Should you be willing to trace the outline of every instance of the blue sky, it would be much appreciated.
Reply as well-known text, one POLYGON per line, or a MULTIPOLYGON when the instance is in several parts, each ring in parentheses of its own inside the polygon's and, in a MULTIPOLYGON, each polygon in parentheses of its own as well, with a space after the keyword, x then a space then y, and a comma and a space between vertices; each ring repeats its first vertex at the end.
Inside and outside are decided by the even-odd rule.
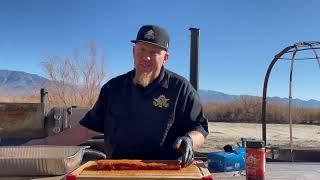
MULTIPOLYGON (((0 0, 0 69, 18 70, 36 74, 44 75, 40 63, 47 55, 70 56, 77 50, 81 52, 86 52, 86 47, 91 41, 95 41, 100 52, 104 54, 107 61, 106 65, 107 75, 109 79, 132 69, 133 65, 131 40, 136 37, 136 32, 142 24, 157 24, 166 28, 171 37, 170 57, 167 67, 187 78, 189 77, 189 56, 190 36, 189 27, 200 28, 200 89, 207 89, 219 91, 230 94, 237 94, 262 95, 263 82, 266 71, 273 57, 284 48, 296 42, 303 41, 320 41, 320 10, 320 1, 314 0, 303 1, 299 0, 273 0, 265 1, 233 0, 215 1, 211 0, 203 1, 199 0, 187 1, 178 0, 146 1, 139 0, 133 1, 116 0, 112 1, 78 0, 71 1, 67 0, 0 0)), ((319 68, 317 62, 309 61, 298 61, 295 66, 293 93, 294 98, 319 100, 320 84, 319 68)), ((269 82, 268 96, 277 96, 284 97, 288 96, 290 61, 280 61, 274 67, 269 82)))

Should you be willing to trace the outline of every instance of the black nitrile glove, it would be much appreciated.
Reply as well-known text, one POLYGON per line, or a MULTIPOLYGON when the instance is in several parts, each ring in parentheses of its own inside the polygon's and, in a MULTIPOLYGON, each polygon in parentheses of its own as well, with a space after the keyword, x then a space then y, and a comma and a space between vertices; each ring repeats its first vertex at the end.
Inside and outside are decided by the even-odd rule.
POLYGON ((192 139, 189 135, 185 135, 187 136, 184 136, 177 138, 173 145, 173 146, 174 149, 178 149, 182 154, 181 161, 182 161, 181 163, 183 167, 189 166, 193 161, 194 159, 193 147, 193 143, 192 139))

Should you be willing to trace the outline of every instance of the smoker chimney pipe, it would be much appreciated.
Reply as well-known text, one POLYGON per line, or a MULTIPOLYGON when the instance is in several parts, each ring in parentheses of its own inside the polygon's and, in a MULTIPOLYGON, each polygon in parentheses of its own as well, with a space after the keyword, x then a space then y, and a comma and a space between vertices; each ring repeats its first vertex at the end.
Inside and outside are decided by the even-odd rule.
POLYGON ((40 99, 41 109, 43 117, 47 116, 46 115, 45 108, 45 96, 48 92, 43 88, 41 88, 40 91, 40 99))
POLYGON ((200 29, 196 28, 189 28, 189 29, 191 32, 191 36, 190 55, 190 82, 197 91, 198 91, 198 82, 199 72, 198 68, 199 60, 199 41, 200 29))

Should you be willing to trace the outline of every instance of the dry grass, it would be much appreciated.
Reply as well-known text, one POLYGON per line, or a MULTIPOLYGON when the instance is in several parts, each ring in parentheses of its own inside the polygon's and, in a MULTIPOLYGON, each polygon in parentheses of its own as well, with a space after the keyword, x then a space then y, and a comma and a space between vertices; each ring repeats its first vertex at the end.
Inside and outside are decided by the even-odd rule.
MULTIPOLYGON (((212 102, 204 104, 204 111, 209 121, 214 122, 230 122, 253 123, 257 123, 261 122, 261 109, 262 105, 261 102, 261 98, 257 97, 242 96, 240 99, 231 102, 223 103, 216 103, 212 102)), ((300 124, 309 124, 313 123, 316 124, 320 124, 320 109, 316 109, 297 107, 292 107, 292 111, 291 115, 293 123, 300 124)), ((280 124, 288 122, 288 106, 286 105, 274 103, 268 103, 266 111, 266 117, 267 123, 278 123, 280 124)))
POLYGON ((40 95, 38 94, 30 94, 26 95, 14 96, 0 96, 0 102, 8 102, 25 103, 39 103, 40 101, 40 95))

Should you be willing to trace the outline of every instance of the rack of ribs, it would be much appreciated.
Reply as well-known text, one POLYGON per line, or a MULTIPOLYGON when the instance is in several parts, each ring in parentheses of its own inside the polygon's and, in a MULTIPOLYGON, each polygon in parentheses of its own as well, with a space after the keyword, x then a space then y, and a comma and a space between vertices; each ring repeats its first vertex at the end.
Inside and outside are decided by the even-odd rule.
POLYGON ((88 169, 97 170, 177 170, 181 169, 180 161, 170 160, 97 160, 95 166, 88 169))

